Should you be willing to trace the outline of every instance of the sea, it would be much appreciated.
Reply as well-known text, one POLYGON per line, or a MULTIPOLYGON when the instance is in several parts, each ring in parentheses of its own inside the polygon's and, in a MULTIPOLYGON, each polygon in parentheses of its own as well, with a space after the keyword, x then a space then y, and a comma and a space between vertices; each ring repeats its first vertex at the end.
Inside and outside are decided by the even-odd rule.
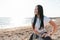
MULTIPOLYGON (((30 26, 31 26, 32 22, 32 18, 24 18, 22 19, 18 18, 17 20, 9 17, 0 17, 0 29, 12 28, 17 27, 30 26)), ((56 20, 54 19, 53 19, 54 21, 56 20)))

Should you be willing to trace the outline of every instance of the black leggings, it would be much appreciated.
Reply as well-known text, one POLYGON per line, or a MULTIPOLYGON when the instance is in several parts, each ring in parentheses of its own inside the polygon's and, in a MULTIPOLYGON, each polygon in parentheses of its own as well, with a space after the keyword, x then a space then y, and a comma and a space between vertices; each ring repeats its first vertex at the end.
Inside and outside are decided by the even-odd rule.
POLYGON ((48 37, 42 38, 45 40, 52 40, 51 37, 47 36, 48 37))
MULTIPOLYGON (((34 33, 30 36, 29 40, 33 40, 34 33)), ((36 39, 40 36, 36 35, 36 39)))
MULTIPOLYGON (((48 37, 41 38, 44 40, 52 40, 51 37, 47 36, 48 37)), ((33 40, 34 33, 30 36, 29 40, 33 40)), ((36 35, 36 39, 40 36, 36 35)))

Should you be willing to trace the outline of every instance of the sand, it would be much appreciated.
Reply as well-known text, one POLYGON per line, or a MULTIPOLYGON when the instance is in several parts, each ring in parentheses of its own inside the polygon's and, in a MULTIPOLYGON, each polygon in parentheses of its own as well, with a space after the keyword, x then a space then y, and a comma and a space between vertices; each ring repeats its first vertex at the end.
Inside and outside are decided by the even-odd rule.
MULTIPOLYGON (((11 28, 11 29, 0 29, 0 40, 29 40, 30 35, 33 33, 32 27, 31 26, 26 26, 26 27, 16 27, 16 28, 11 28)), ((53 40, 60 40, 60 18, 56 18, 56 21, 55 22, 58 26, 57 32, 53 35, 51 37, 53 40)), ((49 28, 50 24, 47 25, 47 28, 49 28, 49 30, 51 30, 51 27, 49 28)), ((48 29, 47 30, 48 30, 48 29)))

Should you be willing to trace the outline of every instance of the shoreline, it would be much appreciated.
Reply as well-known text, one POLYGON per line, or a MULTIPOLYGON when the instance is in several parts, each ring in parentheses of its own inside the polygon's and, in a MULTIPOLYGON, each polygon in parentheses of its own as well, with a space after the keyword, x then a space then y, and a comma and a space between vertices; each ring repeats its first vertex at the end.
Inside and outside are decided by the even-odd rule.
MULTIPOLYGON (((0 40, 29 40, 30 35, 33 33, 32 27, 30 26, 23 26, 19 27, 12 28, 4 29, 0 29, 0 40)), ((55 23, 58 25, 58 29, 56 30, 58 30, 52 37, 53 40, 60 40, 60 19, 56 19, 55 23)), ((50 30, 52 29, 49 27, 49 31, 50 30)), ((48 29, 48 28, 47 26, 47 31, 48 29)), ((51 26, 49 25, 47 25, 49 26, 51 26)))

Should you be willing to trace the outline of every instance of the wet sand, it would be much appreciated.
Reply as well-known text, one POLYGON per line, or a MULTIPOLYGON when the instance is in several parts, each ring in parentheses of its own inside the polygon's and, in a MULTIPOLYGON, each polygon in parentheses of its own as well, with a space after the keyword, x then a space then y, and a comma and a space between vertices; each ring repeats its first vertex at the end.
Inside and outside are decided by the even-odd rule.
MULTIPOLYGON (((26 26, 26 27, 16 27, 16 28, 11 28, 11 29, 0 29, 0 40, 29 40, 30 35, 33 33, 32 28, 31 26, 26 26)), ((56 21, 55 22, 58 26, 57 32, 54 35, 51 36, 53 40, 60 40, 60 18, 56 18, 56 21)), ((49 28, 49 30, 51 30, 51 27, 49 28, 50 24, 47 25, 47 28, 49 28)), ((48 30, 48 29, 47 30, 48 30)))

